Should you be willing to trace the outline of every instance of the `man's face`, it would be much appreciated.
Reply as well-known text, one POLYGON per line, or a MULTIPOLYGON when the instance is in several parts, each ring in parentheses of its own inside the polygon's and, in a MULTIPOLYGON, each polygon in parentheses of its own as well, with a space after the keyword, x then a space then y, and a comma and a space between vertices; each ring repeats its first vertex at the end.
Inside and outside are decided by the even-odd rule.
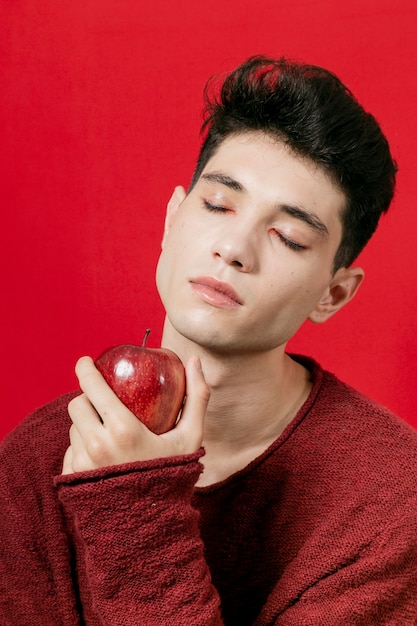
POLYGON ((342 236, 340 215, 345 202, 345 196, 316 165, 294 154, 283 144, 261 133, 253 132, 227 138, 208 162, 199 180, 186 197, 172 200, 157 273, 158 289, 167 313, 168 323, 181 335, 215 352, 239 353, 268 350, 285 344, 315 308, 327 292, 332 277, 333 261, 342 236))

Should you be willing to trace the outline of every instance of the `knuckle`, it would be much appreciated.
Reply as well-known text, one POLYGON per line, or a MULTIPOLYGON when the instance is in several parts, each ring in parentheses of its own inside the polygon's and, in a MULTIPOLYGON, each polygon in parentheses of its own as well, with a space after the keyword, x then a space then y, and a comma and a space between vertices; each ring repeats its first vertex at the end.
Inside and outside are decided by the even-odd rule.
POLYGON ((89 469, 92 469, 86 461, 86 459, 82 458, 79 454, 75 454, 72 458, 72 470, 76 473, 86 471, 89 469))
POLYGON ((83 401, 82 395, 79 395, 70 400, 68 404, 68 412, 70 416, 72 416, 76 414, 80 409, 82 405, 83 401))
POLYGON ((74 424, 71 424, 69 431, 69 437, 71 442, 73 441, 76 434, 76 428, 74 424))
POLYGON ((211 392, 207 384, 204 380, 200 380, 197 384, 194 389, 190 389, 187 395, 194 398, 196 401, 200 400, 206 403, 208 402, 210 398, 211 392))
POLYGON ((119 445, 124 446, 132 441, 132 434, 130 429, 123 421, 119 421, 113 425, 112 432, 114 438, 118 443, 119 445))
POLYGON ((107 452, 106 447, 101 437, 97 436, 96 434, 92 434, 88 439, 85 444, 86 451, 90 459, 95 463, 99 464, 103 462, 107 457, 107 452))
POLYGON ((208 386, 204 381, 202 384, 202 385, 200 393, 202 399, 206 402, 208 402, 210 398, 211 394, 211 392, 208 386))

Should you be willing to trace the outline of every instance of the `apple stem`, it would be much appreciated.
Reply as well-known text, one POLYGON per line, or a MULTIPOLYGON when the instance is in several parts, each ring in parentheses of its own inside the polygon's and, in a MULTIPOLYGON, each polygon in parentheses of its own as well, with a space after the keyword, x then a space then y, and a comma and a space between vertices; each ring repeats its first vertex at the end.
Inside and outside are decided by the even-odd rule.
POLYGON ((146 342, 149 335, 151 331, 151 329, 146 329, 144 337, 142 344, 142 347, 145 347, 146 342))

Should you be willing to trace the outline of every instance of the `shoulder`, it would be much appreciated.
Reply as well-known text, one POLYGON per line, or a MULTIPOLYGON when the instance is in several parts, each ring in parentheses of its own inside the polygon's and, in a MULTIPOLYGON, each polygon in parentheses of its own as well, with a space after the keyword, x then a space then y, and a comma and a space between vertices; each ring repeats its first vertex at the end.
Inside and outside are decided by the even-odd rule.
POLYGON ((341 432, 345 437, 354 436, 355 440, 369 436, 374 443, 384 443, 386 437, 392 437, 400 443, 408 442, 413 449, 417 444, 417 430, 390 410, 341 380, 334 374, 324 369, 316 362, 308 357, 296 357, 311 373, 313 388, 308 401, 310 405, 307 414, 312 413, 316 422, 320 421, 327 426, 331 425, 331 431, 335 433, 341 432))
POLYGON ((313 389, 302 419, 292 438, 293 452, 318 473, 322 479, 342 492, 350 489, 353 496, 366 493, 393 507, 398 508, 399 503, 410 499, 417 502, 417 430, 392 412, 337 378, 334 374, 324 370, 315 362, 303 360, 312 373, 313 389))
POLYGON ((363 443, 369 438, 374 446, 390 444, 392 453, 397 449, 404 454, 404 445, 414 452, 417 450, 417 430, 390 410, 339 379, 335 374, 323 370, 323 378, 318 400, 318 410, 332 415, 332 422, 335 430, 341 428, 343 432, 350 431, 356 440, 362 439, 363 443))

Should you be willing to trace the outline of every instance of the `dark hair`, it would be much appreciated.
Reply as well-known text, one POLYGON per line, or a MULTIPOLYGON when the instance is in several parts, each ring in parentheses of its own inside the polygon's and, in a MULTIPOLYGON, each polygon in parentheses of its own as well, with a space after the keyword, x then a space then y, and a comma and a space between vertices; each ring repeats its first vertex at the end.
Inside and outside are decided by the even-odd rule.
POLYGON ((205 91, 205 116, 201 131, 205 136, 190 187, 196 183, 208 161, 227 136, 250 131, 262 131, 283 141, 296 153, 308 158, 324 169, 345 194, 347 202, 342 216, 343 236, 334 261, 334 270, 349 266, 361 251, 375 231, 381 214, 387 210, 394 195, 396 167, 387 141, 374 117, 364 110, 347 87, 332 73, 318 66, 303 64, 283 58, 276 60, 254 55, 226 76, 218 90, 212 79, 207 83, 205 91))

